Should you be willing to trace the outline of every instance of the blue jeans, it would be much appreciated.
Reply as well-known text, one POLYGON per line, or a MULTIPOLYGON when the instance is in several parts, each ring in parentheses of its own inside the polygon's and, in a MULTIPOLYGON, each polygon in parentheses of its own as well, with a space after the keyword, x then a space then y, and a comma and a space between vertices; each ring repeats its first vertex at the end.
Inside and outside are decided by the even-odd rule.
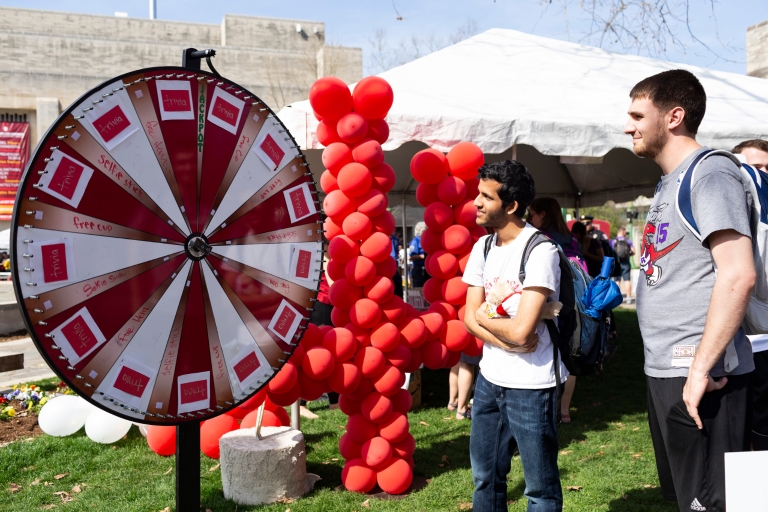
POLYGON ((474 485, 473 512, 507 511, 507 490, 506 477, 510 470, 512 457, 515 447, 519 449, 526 485, 524 494, 528 500, 528 512, 558 512, 562 510, 562 493, 557 463, 558 449, 556 418, 556 388, 540 389, 512 389, 495 385, 486 380, 481 373, 477 380, 474 397, 470 443, 470 454, 474 485))

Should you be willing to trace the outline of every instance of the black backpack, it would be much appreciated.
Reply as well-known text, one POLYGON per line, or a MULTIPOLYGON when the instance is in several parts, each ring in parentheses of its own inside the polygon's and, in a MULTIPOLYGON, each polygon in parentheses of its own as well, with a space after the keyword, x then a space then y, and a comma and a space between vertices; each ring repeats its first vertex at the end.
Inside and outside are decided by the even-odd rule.
POLYGON ((630 251, 629 244, 623 239, 617 239, 614 247, 614 251, 617 258, 620 262, 625 262, 629 261, 630 255, 630 251))

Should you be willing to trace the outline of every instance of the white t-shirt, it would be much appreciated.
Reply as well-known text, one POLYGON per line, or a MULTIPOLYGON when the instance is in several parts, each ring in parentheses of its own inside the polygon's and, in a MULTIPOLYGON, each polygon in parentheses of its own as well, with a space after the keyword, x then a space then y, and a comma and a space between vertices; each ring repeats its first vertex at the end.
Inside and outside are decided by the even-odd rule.
MULTIPOLYGON (((554 245, 547 243, 540 244, 532 252, 526 265, 526 275, 524 286, 519 282, 519 273, 523 251, 528 240, 537 230, 527 223, 520 235, 510 245, 498 247, 494 241, 486 260, 483 255, 486 237, 482 237, 475 243, 462 278, 463 281, 471 286, 483 286, 487 295, 494 283, 500 279, 504 279, 513 287, 513 291, 521 291, 525 288, 540 287, 550 290, 548 300, 555 301, 559 298, 560 284, 560 272, 558 251, 554 245)), ((522 354, 512 353, 485 343, 480 368, 484 377, 493 384, 507 388, 530 389, 543 389, 555 386, 555 375, 553 361, 553 347, 545 322, 540 320, 536 329, 539 341, 535 351, 522 354)), ((568 373, 560 358, 560 372, 562 383, 566 380, 568 373)), ((504 305, 511 318, 516 312, 517 301, 508 301, 514 304, 514 311, 509 310, 507 301, 504 305)))

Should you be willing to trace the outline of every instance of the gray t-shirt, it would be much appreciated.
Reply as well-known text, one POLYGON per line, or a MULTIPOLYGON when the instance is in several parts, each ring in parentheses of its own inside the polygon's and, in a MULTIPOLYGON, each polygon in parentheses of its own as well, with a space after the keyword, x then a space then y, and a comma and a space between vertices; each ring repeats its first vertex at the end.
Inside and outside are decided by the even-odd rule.
MULTIPOLYGON (((683 223, 676 209, 676 195, 682 175, 696 156, 708 148, 701 148, 687 157, 675 171, 663 177, 657 187, 644 229, 640 256, 641 272, 637 294, 637 309, 645 350, 645 374, 652 377, 685 377, 703 333, 716 275, 707 237, 714 232, 730 229, 751 237, 747 194, 738 167, 725 156, 713 156, 704 160, 697 169, 692 191, 693 214, 705 242, 699 242, 683 223)), ((733 338, 739 365, 730 374, 737 375, 751 372, 754 368, 751 346, 741 327, 733 338)), ((714 378, 726 375, 722 356, 710 372, 714 378)))

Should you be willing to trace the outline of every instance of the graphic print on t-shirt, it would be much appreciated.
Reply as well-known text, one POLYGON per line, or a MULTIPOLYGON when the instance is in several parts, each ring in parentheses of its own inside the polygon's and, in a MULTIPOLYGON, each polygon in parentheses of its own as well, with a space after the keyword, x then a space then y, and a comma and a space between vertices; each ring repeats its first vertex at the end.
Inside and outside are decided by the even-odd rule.
POLYGON ((662 249, 658 249, 659 244, 665 244, 667 240, 667 230, 669 223, 662 222, 664 213, 668 206, 666 202, 650 209, 644 230, 642 240, 642 246, 640 258, 640 266, 645 275, 647 286, 655 286, 661 280, 662 274, 662 267, 658 262, 665 256, 671 253, 679 244, 682 240, 682 238, 668 245, 662 249))

